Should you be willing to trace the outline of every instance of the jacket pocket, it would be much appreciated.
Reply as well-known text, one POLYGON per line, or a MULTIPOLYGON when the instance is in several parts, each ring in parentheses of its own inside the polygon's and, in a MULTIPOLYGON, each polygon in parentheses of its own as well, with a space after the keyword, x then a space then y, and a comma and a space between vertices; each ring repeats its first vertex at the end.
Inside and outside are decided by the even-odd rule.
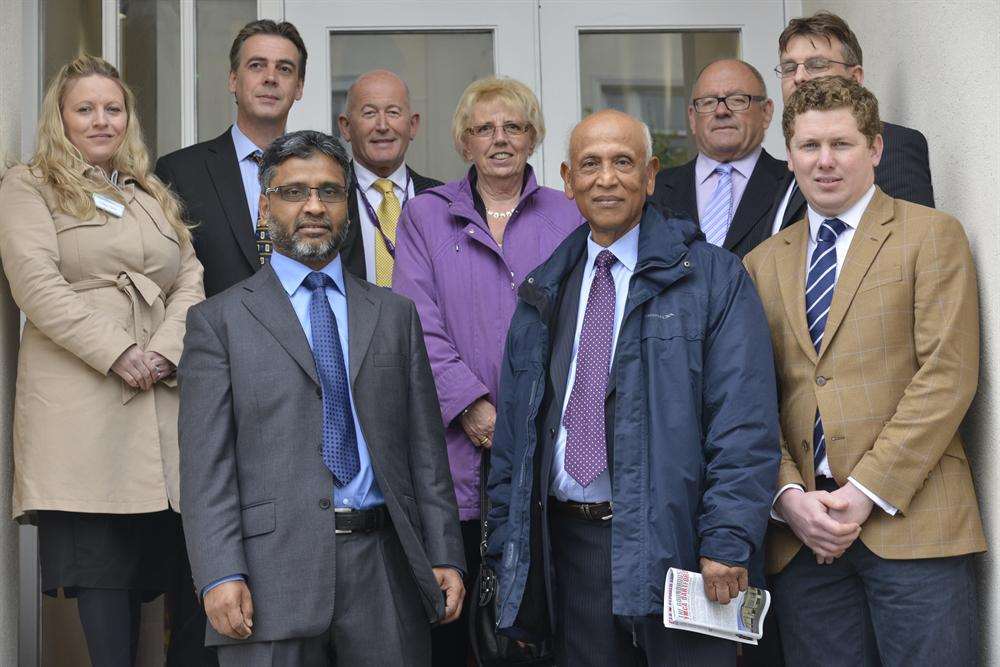
POLYGON ((276 523, 274 501, 265 501, 256 504, 241 508, 242 532, 242 537, 247 538, 269 533, 275 530, 276 523))
POLYGON ((668 339, 681 337, 690 340, 700 340, 704 338, 704 334, 697 322, 694 322, 692 317, 688 316, 682 311, 667 311, 663 312, 650 312, 643 315, 640 335, 642 339, 668 339))

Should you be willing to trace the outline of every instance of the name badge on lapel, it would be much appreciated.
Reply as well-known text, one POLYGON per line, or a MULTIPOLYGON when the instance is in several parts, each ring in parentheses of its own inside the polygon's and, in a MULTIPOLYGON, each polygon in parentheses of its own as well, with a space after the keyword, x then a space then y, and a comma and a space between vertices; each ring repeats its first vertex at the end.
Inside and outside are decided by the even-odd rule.
POLYGON ((121 218, 125 211, 125 206, 122 204, 106 196, 93 192, 92 197, 97 208, 102 210, 117 218, 121 218))

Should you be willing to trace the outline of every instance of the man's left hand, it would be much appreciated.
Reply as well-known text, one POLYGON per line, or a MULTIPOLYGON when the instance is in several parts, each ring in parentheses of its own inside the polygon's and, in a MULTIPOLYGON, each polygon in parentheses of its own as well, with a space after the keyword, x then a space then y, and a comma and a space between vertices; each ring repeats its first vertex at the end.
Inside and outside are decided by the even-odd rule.
MULTIPOLYGON (((862 526, 873 510, 874 502, 850 481, 829 495, 847 503, 846 509, 839 510, 831 509, 828 515, 833 519, 842 523, 850 523, 862 526)), ((832 558, 823 558, 817 555, 817 561, 821 564, 832 564, 832 558)))
POLYGON ((462 609, 465 593, 464 584, 460 573, 452 567, 433 567, 433 572, 440 588, 445 592, 445 614, 440 621, 443 625, 458 619, 462 609))
POLYGON ((745 591, 748 586, 748 574, 746 568, 739 566, 730 566, 701 556, 700 565, 706 596, 712 601, 725 605, 738 596, 740 592, 745 591))

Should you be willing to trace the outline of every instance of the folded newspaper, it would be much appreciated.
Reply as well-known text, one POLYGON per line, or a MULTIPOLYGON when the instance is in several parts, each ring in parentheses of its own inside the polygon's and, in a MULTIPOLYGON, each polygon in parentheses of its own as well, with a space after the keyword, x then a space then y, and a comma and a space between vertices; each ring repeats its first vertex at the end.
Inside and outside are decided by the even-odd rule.
POLYGON ((704 591, 703 579, 701 574, 671 567, 666 575, 664 598, 664 623, 666 627, 700 633, 739 642, 756 645, 762 636, 763 621, 770 607, 770 593, 763 589, 750 587, 726 606, 709 600, 704 591))

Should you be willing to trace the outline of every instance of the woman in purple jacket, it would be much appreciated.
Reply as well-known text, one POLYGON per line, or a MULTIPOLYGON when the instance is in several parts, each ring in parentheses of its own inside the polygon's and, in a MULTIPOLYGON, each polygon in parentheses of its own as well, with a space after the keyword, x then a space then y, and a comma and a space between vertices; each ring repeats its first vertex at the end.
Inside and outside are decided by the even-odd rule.
MULTIPOLYGON (((576 205, 560 191, 538 185, 528 159, 545 135, 544 123, 538 100, 527 86, 513 79, 488 77, 475 81, 463 92, 453 118, 452 132, 456 149, 471 166, 465 178, 430 189, 410 201, 403 211, 398 228, 393 289, 413 300, 418 309, 439 397, 451 468, 460 514, 468 568, 466 590, 470 590, 480 560, 479 547, 480 458, 482 449, 491 447, 500 367, 507 331, 517 300, 517 288, 528 273, 542 263, 568 234, 583 222, 576 205)), ((433 665, 466 665, 467 623, 460 621, 434 630, 433 665)))

